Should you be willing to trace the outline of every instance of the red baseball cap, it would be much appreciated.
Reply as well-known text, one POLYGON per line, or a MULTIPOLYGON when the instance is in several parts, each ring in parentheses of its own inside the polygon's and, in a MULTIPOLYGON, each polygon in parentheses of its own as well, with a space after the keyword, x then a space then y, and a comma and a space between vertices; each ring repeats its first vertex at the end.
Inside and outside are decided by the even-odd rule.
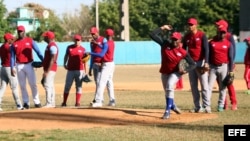
POLYGON ((219 31, 222 32, 227 32, 227 27, 223 26, 221 27, 219 27, 219 31))
POLYGON ((55 34, 51 31, 47 31, 42 34, 43 37, 48 37, 50 39, 54 39, 55 38, 55 34))
POLYGON ((25 31, 25 27, 21 25, 17 27, 17 31, 25 31))
POLYGON ((243 40, 245 41, 250 41, 250 37, 249 37, 245 39, 243 40))
POLYGON ((10 33, 6 33, 5 35, 4 33, 4 38, 5 40, 14 39, 14 36, 10 33))
POLYGON ((197 25, 198 23, 196 19, 194 18, 189 18, 188 20, 188 24, 190 24, 197 25))
POLYGON ((222 19, 220 20, 215 23, 216 25, 221 27, 222 26, 226 27, 227 29, 228 25, 227 21, 226 21, 222 19))
POLYGON ((95 27, 91 27, 90 32, 91 34, 95 34, 98 33, 98 29, 95 27))
POLYGON ((82 38, 80 35, 76 34, 75 36, 74 34, 74 39, 77 40, 81 40, 82 38))
POLYGON ((105 32, 105 34, 109 36, 113 36, 114 35, 114 31, 111 29, 107 29, 105 32))
POLYGON ((175 33, 172 33, 171 38, 177 39, 178 40, 182 38, 182 37, 181 33, 177 32, 173 32, 175 33))

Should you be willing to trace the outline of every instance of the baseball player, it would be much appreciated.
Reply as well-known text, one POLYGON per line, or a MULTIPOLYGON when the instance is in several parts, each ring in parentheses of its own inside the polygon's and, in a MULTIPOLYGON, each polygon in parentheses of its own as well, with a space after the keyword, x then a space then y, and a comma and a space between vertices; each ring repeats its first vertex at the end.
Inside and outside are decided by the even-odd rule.
POLYGON ((44 71, 42 79, 43 81, 43 86, 45 90, 46 94, 46 103, 44 107, 42 108, 54 108, 55 106, 55 94, 54 79, 56 74, 57 68, 57 61, 58 53, 59 51, 54 39, 55 39, 55 35, 52 31, 49 31, 45 32, 41 35, 44 37, 44 41, 48 44, 45 50, 45 53, 43 63, 43 69, 44 71))
POLYGON ((217 77, 218 79, 219 89, 218 108, 217 110, 221 113, 224 109, 224 105, 226 96, 226 86, 223 85, 222 82, 224 80, 228 73, 233 76, 233 48, 231 43, 226 38, 227 28, 225 27, 220 27, 216 36, 209 42, 210 56, 212 56, 209 61, 210 65, 209 78, 208 77, 209 89, 209 95, 211 99, 213 84, 214 86, 214 80, 215 82, 217 77))
POLYGON ((18 39, 15 41, 11 47, 11 66, 12 76, 16 75, 16 72, 14 68, 14 63, 16 59, 16 61, 17 75, 20 87, 21 87, 22 98, 23 102, 23 107, 28 110, 30 106, 29 97, 26 86, 26 79, 27 79, 31 89, 33 98, 34 105, 36 108, 40 108, 41 106, 39 95, 36 82, 36 77, 34 69, 32 66, 33 58, 33 50, 35 51, 41 61, 43 61, 43 56, 40 51, 36 43, 32 38, 28 37, 25 36, 25 30, 24 26, 21 25, 17 27, 17 29, 18 39))
POLYGON ((245 71, 244 72, 244 77, 248 91, 247 89, 246 93, 249 94, 250 94, 250 37, 249 37, 244 40, 247 46, 247 47, 244 58, 245 71))
POLYGON ((205 68, 209 68, 208 62, 209 56, 208 57, 209 54, 208 41, 205 33, 197 28, 198 24, 198 23, 197 19, 193 18, 189 18, 187 23, 188 25, 188 31, 184 37, 183 42, 183 48, 187 50, 192 58, 196 63, 197 65, 196 69, 193 70, 189 72, 189 79, 193 98, 194 108, 189 112, 196 113, 202 112, 211 113, 210 100, 208 95, 209 91, 208 86, 208 72, 206 71, 202 72, 198 69, 205 68), (199 80, 201 88, 201 95, 198 87, 198 80, 199 80), (200 97, 202 101, 202 106, 200 103, 200 97))
POLYGON ((174 110, 173 111, 178 114, 182 114, 181 113, 180 109, 178 109, 174 102, 174 88, 181 75, 185 73, 187 73, 182 70, 179 70, 178 65, 181 59, 186 58, 190 63, 194 65, 193 61, 186 51, 181 46, 181 41, 182 35, 178 32, 176 32, 172 33, 171 38, 171 42, 167 41, 169 40, 164 40, 164 39, 161 35, 162 31, 169 30, 173 28, 169 25, 163 25, 150 33, 150 37, 157 43, 161 46, 161 66, 160 70, 162 83, 163 87, 165 93, 166 105, 165 111, 162 118, 166 119, 170 118, 170 110, 174 110))
POLYGON ((90 53, 92 56, 101 57, 101 68, 100 77, 98 81, 97 79, 97 89, 95 95, 95 102, 90 106, 95 107, 102 107, 103 97, 104 92, 106 85, 108 89, 109 99, 110 97, 108 106, 115 106, 115 99, 113 81, 113 75, 115 67, 114 60, 114 53, 115 45, 113 39, 114 31, 111 29, 107 29, 105 32, 108 46, 106 46, 104 45, 101 52, 99 53, 90 52, 90 53))
MULTIPOLYGON (((97 28, 95 27, 91 27, 90 32, 91 35, 93 39, 92 40, 90 44, 90 46, 91 52, 98 53, 100 53, 102 50, 102 48, 107 48, 107 41, 104 37, 99 35, 99 32, 97 28)), ((94 79, 96 87, 95 92, 95 93, 97 92, 98 80, 100 79, 101 69, 101 59, 103 58, 95 56, 91 56, 90 63, 89 72, 89 76, 92 76, 92 69, 93 71, 94 79)), ((93 101, 89 104, 91 105, 96 102, 94 98, 93 101)))
MULTIPOLYGON (((231 85, 227 85, 228 92, 232 107, 231 106, 231 110, 237 110, 237 102, 236 93, 233 83, 229 84, 231 85)), ((227 32, 225 36, 226 39, 229 40, 232 46, 233 50, 233 61, 235 60, 236 48, 235 41, 232 35, 228 32, 227 32)), ((217 32, 219 32, 219 29, 223 27, 228 28, 228 23, 224 20, 222 19, 220 20, 215 23, 217 28, 217 32)), ((227 109, 228 105, 227 103, 227 99, 226 97, 225 102, 224 109, 227 109)), ((235 67, 235 64, 232 66, 235 67)))
POLYGON ((17 77, 11 75, 10 60, 10 47, 13 42, 14 38, 14 36, 10 33, 6 33, 4 36, 4 40, 5 40, 4 44, 1 45, 0 50, 1 65, 2 65, 0 73, 1 74, 0 77, 1 78, 0 83, 0 111, 2 111, 1 106, 2 102, 2 98, 5 92, 7 84, 9 83, 12 91, 12 94, 16 104, 18 110, 22 110, 23 109, 21 101, 19 97, 18 82, 17 77))
POLYGON ((73 81, 75 81, 76 95, 75 106, 78 107, 80 106, 80 101, 82 93, 82 77, 86 75, 84 72, 85 66, 86 68, 86 62, 84 65, 81 60, 84 56, 85 52, 85 48, 81 46, 82 37, 79 35, 77 34, 73 36, 74 44, 69 45, 66 50, 64 57, 64 67, 67 71, 64 89, 63 101, 61 106, 63 107, 67 106, 67 101, 70 90, 73 83, 73 81))

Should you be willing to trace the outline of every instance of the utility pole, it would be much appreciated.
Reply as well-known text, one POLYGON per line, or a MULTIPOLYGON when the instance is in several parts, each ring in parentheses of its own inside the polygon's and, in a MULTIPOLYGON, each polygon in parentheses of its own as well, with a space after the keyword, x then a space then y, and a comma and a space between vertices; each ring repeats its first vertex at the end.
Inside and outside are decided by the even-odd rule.
POLYGON ((130 41, 129 26, 129 0, 120 0, 120 36, 121 40, 128 41, 130 41))
POLYGON ((96 16, 96 26, 99 31, 99 0, 95 0, 95 4, 96 8, 95 10, 96 16))

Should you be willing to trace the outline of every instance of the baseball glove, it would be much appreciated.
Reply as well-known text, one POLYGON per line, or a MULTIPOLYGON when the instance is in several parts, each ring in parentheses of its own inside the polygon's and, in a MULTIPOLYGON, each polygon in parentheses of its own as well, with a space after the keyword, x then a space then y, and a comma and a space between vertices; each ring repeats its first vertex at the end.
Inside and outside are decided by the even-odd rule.
POLYGON ((224 86, 227 86, 233 83, 234 79, 234 74, 235 73, 232 72, 228 73, 228 74, 222 82, 224 86))
POLYGON ((43 85, 44 87, 45 80, 44 76, 41 80, 42 87, 43 85))
POLYGON ((33 61, 32 64, 33 67, 36 68, 41 68, 43 66, 42 63, 43 62, 37 61, 33 61))
POLYGON ((90 55, 89 54, 85 54, 83 58, 82 59, 82 63, 86 63, 90 58, 90 55))
POLYGON ((182 74, 188 73, 189 71, 195 68, 195 66, 194 62, 188 62, 186 58, 185 58, 181 59, 181 60, 178 65, 179 72, 182 74))
POLYGON ((91 79, 87 76, 89 75, 84 75, 86 76, 82 77, 82 82, 87 82, 85 83, 91 82, 91 79))
POLYGON ((205 72, 209 71, 209 68, 207 67, 196 67, 196 69, 200 74, 204 74, 205 72))

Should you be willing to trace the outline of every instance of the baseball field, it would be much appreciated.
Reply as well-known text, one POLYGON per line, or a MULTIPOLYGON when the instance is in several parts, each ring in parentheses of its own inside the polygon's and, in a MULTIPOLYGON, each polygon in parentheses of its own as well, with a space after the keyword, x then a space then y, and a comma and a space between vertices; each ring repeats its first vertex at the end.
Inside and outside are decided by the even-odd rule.
MULTIPOLYGON (((193 105, 188 78, 188 74, 184 74, 184 89, 175 92, 175 99, 176 103, 183 113, 179 115, 172 113, 170 119, 166 120, 161 119, 165 106, 165 100, 160 78, 159 65, 117 65, 114 76, 116 103, 116 107, 107 107, 108 99, 107 92, 105 92, 105 99, 103 108, 90 108, 89 104, 93 98, 95 86, 93 82, 87 83, 83 83, 83 94, 81 100, 81 108, 74 108, 75 100, 75 85, 72 86, 68 101, 66 108, 61 108, 62 97, 66 71, 63 67, 59 67, 55 80, 57 108, 43 108, 35 109, 31 100, 31 109, 28 110, 16 111, 10 88, 8 87, 3 98, 2 108, 4 111, 0 113, 0 140, 9 141, 21 140, 44 141, 52 140, 61 141, 104 140, 106 141, 117 140, 121 141, 126 140, 130 140, 156 141, 160 140, 185 141, 218 141, 223 140, 223 125, 232 124, 250 124, 250 95, 245 94, 246 86, 245 82, 243 78, 244 68, 243 64, 236 64, 235 79, 234 84, 237 92, 238 106, 238 111, 233 111, 229 109, 220 113, 216 111, 218 96, 218 88, 215 83, 212 98, 212 114, 198 113, 189 113, 188 111, 193 108, 193 105)), ((36 69, 38 87, 42 104, 45 104, 45 97, 44 90, 40 83, 42 73, 42 69, 36 69)), ((32 98, 30 93, 30 99, 32 98)))

